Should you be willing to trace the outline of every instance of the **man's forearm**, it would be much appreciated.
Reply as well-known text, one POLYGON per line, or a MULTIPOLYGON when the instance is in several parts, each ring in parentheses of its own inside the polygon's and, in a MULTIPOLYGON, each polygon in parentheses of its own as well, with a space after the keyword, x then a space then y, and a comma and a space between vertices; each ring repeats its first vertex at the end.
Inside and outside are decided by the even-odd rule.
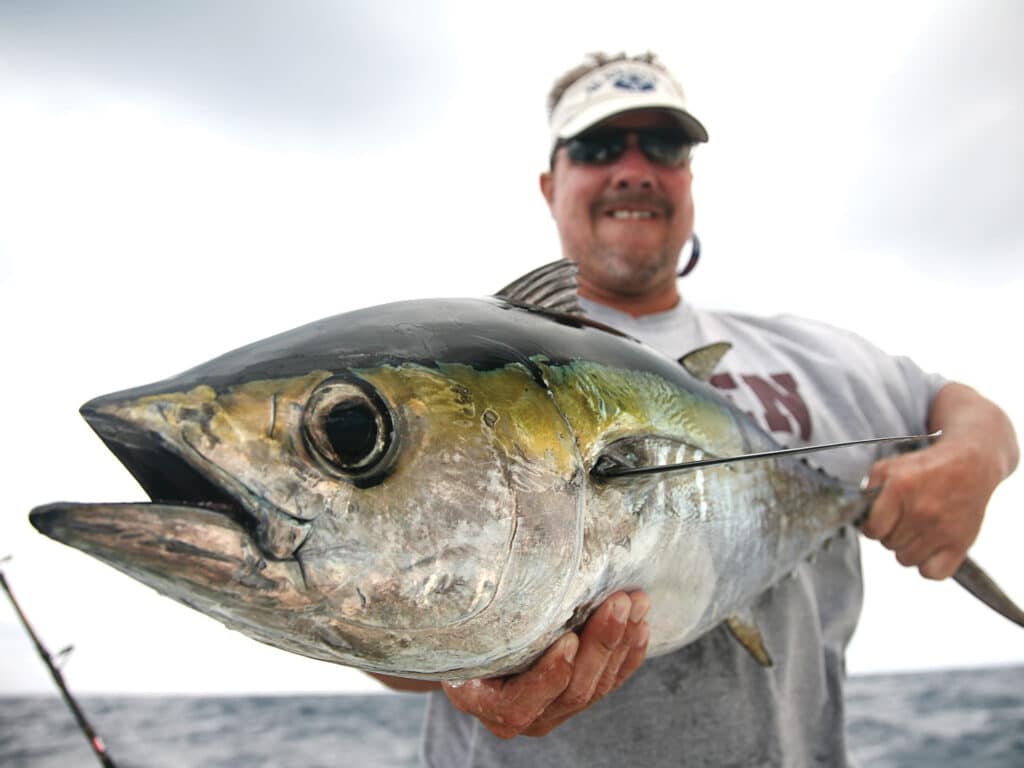
POLYGON ((932 402, 928 416, 929 429, 943 429, 943 438, 968 441, 976 446, 985 456, 985 462, 993 471, 997 483, 1010 475, 1019 463, 1019 447, 1012 424, 1001 408, 968 386, 957 382, 950 382, 941 389, 932 402))
POLYGON ((414 679, 371 673, 366 673, 393 690, 405 692, 428 692, 434 690, 440 689, 440 683, 436 681, 414 679))

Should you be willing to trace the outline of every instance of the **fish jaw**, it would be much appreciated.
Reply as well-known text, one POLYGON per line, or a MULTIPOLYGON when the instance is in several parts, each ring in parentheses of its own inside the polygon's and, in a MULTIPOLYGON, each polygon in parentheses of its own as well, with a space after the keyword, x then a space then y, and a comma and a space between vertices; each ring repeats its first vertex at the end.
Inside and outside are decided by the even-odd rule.
MULTIPOLYGON (((206 386, 178 392, 173 381, 95 398, 80 408, 83 417, 153 500, 148 503, 55 503, 32 510, 29 520, 42 534, 83 551, 162 593, 260 641, 276 645, 295 634, 294 617, 317 611, 318 596, 307 589, 299 562, 292 556, 308 534, 309 522, 277 508, 262 492, 236 477, 203 448, 218 443, 216 417, 225 415, 215 392, 206 386)), ((289 647, 308 656, 313 647, 289 647)), ((239 428, 239 411, 236 407, 234 428, 239 428)))
POLYGON ((226 511, 242 524, 257 548, 270 558, 280 560, 290 558, 309 533, 310 524, 335 484, 309 470, 308 462, 295 450, 296 411, 313 387, 330 375, 320 370, 299 378, 251 382, 219 392, 208 386, 178 389, 175 381, 100 397, 85 404, 79 412, 154 501, 226 511), (274 435, 276 429, 285 434, 284 440, 274 435))
POLYGON ((147 503, 85 504, 61 502, 35 508, 30 514, 30 522, 40 532, 60 542, 80 549, 173 599, 213 616, 231 627, 249 632, 255 627, 266 627, 268 622, 279 622, 282 608, 300 612, 310 607, 309 597, 299 588, 303 579, 297 562, 267 559, 241 525, 223 512, 192 506, 147 503))

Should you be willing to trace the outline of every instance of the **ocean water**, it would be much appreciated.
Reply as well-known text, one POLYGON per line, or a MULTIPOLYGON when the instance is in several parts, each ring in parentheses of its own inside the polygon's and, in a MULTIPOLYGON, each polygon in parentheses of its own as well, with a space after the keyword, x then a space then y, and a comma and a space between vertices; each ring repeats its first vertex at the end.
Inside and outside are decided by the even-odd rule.
MULTIPOLYGON (((417 765, 423 698, 413 694, 250 697, 84 697, 79 701, 119 768, 164 768, 169 766, 311 768, 334 766, 398 768, 417 765)), ((1024 666, 983 670, 934 672, 922 674, 852 677, 848 682, 848 734, 852 754, 862 768, 932 768, 938 766, 977 768, 1024 768, 1024 666)), ((99 766, 62 700, 48 697, 0 697, 0 766, 8 768, 72 768, 99 766)))

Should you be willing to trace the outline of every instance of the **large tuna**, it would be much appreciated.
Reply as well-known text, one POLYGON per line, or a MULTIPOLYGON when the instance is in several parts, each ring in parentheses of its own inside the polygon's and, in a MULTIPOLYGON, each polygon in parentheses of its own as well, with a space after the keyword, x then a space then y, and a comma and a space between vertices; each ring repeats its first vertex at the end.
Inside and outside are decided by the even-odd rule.
MULTIPOLYGON (((702 382, 725 347, 700 350, 679 364, 628 337, 577 316, 573 267, 563 261, 520 279, 493 298, 403 302, 342 314, 236 350, 164 382, 92 400, 81 412, 153 500, 136 504, 53 504, 32 511, 32 523, 47 535, 92 554, 163 593, 267 644, 312 657, 388 674, 447 680, 520 670, 606 596, 619 589, 643 588, 652 595, 650 655, 672 651, 724 621, 763 664, 769 661, 755 628, 742 618, 744 608, 830 537, 865 515, 871 499, 788 455, 708 466, 692 462, 778 449, 771 437, 702 382), (627 469, 688 462, 688 470, 628 477, 627 469)), ((996 593, 1002 612, 1015 608, 996 593)))

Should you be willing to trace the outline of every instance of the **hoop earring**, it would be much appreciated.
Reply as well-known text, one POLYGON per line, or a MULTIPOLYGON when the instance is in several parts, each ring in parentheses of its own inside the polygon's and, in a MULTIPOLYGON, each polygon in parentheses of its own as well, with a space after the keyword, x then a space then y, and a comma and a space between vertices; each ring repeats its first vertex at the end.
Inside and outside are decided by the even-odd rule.
POLYGON ((691 237, 692 248, 690 257, 685 267, 678 273, 678 277, 684 277, 690 273, 696 266, 699 260, 701 251, 699 239, 695 233, 691 237))

